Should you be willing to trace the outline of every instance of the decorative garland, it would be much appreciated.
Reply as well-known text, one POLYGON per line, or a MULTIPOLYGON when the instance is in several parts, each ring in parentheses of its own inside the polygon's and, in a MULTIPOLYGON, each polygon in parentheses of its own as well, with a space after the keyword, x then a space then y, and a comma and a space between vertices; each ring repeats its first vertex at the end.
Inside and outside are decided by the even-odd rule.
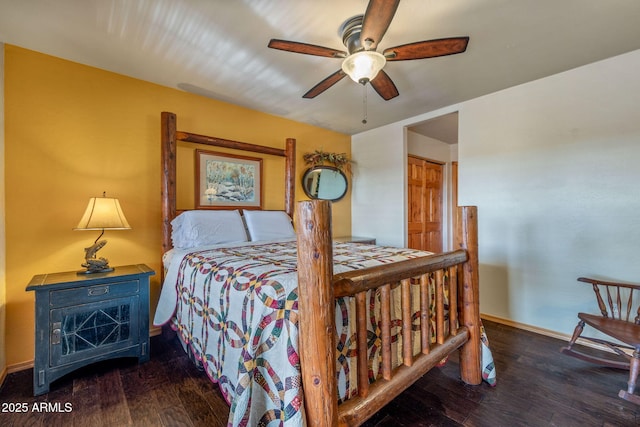
POLYGON ((338 169, 348 173, 351 173, 351 160, 347 157, 346 153, 328 153, 321 150, 317 150, 313 152, 304 154, 303 158, 306 163, 312 167, 323 165, 326 163, 332 165, 338 169))

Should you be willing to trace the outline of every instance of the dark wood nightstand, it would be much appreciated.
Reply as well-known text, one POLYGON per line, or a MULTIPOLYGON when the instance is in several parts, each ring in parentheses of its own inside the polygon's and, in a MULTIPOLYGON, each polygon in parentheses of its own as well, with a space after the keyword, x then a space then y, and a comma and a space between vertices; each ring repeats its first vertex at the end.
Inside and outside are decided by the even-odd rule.
POLYGON ((342 237, 337 237, 333 239, 335 242, 348 243, 353 243, 370 244, 374 245, 376 244, 376 240, 377 239, 368 237, 348 236, 340 236, 342 237))
POLYGON ((78 274, 77 271, 35 275, 25 290, 35 292, 35 349, 34 372, 34 395, 48 393, 51 382, 80 367, 99 361, 121 357, 138 357, 140 363, 149 361, 149 277, 156 273, 147 266, 141 264, 117 267, 110 273, 78 274))

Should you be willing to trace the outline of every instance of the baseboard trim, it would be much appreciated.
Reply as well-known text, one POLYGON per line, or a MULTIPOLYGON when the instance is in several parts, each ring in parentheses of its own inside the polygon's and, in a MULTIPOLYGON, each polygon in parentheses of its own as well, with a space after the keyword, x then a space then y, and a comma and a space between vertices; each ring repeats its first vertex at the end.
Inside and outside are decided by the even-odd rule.
MULTIPOLYGON (((571 339, 572 335, 560 333, 559 332, 546 329, 518 322, 512 320, 486 314, 480 314, 481 318, 490 321, 523 330, 561 340, 568 343, 571 339)), ((577 344, 613 353, 611 349, 603 345, 602 345, 580 338, 575 342, 577 344)), ((490 335, 489 337, 488 336, 490 342, 490 335)))
POLYGON ((481 314, 481 318, 490 321, 524 330, 546 336, 558 339, 565 341, 570 342, 571 336, 567 334, 563 334, 558 332, 542 328, 537 327, 530 325, 499 317, 486 314, 481 314))
POLYGON ((7 373, 9 374, 24 370, 33 368, 34 364, 34 360, 31 360, 23 362, 7 366, 7 373))
POLYGON ((7 369, 5 366, 0 373, 0 387, 3 385, 6 378, 8 374, 7 369))

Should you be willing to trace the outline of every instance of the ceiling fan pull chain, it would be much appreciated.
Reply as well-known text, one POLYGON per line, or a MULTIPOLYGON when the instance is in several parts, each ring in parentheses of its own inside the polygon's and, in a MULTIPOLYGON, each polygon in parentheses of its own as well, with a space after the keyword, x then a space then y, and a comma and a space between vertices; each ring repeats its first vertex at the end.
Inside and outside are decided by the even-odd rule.
POLYGON ((362 124, 365 125, 367 124, 367 84, 363 85, 363 117, 362 124))

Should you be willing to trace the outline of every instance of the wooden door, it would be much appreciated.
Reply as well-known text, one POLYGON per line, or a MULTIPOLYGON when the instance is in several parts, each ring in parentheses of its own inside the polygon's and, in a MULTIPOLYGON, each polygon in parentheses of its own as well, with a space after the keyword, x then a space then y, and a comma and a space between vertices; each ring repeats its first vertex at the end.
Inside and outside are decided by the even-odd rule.
POLYGON ((454 242, 457 235, 457 231, 456 229, 458 222, 457 214, 458 214, 458 161, 453 161, 451 165, 451 209, 451 213, 450 217, 452 226, 451 225, 450 229, 453 233, 452 239, 450 241, 454 242))
POLYGON ((443 172, 443 165, 417 157, 408 156, 408 248, 437 252, 442 252, 442 238, 443 218, 442 214, 443 172))

